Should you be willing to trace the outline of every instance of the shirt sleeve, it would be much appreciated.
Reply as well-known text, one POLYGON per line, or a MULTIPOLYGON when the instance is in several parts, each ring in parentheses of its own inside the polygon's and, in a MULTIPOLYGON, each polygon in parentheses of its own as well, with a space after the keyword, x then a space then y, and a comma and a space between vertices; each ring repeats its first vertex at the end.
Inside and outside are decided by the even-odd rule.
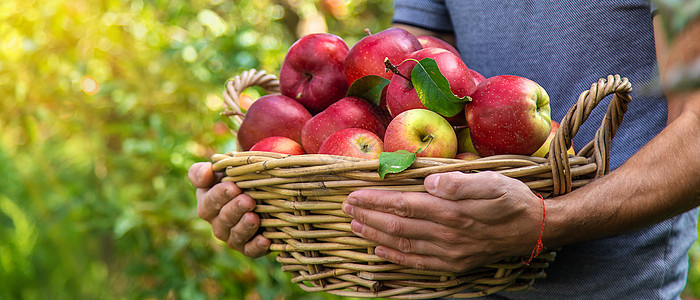
POLYGON ((444 1, 436 0, 394 0, 394 11, 393 22, 403 24, 414 26, 437 32, 453 32, 453 28, 449 12, 444 1))
POLYGON ((651 15, 654 16, 658 13, 658 9, 656 5, 655 1, 649 1, 651 15))

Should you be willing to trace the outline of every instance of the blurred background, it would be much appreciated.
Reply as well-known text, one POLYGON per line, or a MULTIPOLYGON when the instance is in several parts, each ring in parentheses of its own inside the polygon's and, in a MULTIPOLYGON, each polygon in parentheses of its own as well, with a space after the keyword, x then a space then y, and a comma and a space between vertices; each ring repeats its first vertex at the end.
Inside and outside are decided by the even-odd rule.
MULTIPOLYGON (((215 0, 1 0, 0 5, 0 299, 341 299, 324 294, 308 294, 289 282, 289 276, 281 271, 271 255, 254 261, 232 251, 213 237, 209 224, 197 218, 194 191, 187 178, 187 168, 194 162, 208 160, 211 154, 233 150, 236 144, 218 114, 222 111, 221 95, 226 79, 253 67, 277 74, 287 49, 300 36, 314 32, 330 32, 343 37, 350 46, 365 35, 365 27, 374 33, 390 26, 391 0, 235 0, 231 1, 215 0)), ((700 295, 699 269, 700 245, 691 249, 691 272, 685 294, 688 299, 700 295)))

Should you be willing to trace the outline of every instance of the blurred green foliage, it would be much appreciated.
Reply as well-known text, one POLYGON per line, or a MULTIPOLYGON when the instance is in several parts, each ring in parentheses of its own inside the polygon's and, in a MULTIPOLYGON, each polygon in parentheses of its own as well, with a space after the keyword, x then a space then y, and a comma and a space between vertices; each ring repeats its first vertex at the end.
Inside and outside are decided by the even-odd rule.
POLYGON ((351 45, 365 34, 365 26, 374 32, 390 26, 391 2, 386 0, 346 1, 275 0, 133 0, 2 0, 0 8, 0 299, 334 299, 338 297, 302 292, 277 265, 272 256, 256 260, 247 259, 214 239, 209 225, 197 217, 194 190, 187 179, 187 169, 193 162, 208 160, 210 154, 232 150, 232 137, 218 121, 222 107, 220 96, 227 79, 252 66, 276 74, 288 48, 303 32, 326 30, 341 36, 351 45))
MULTIPOLYGON (((302 34, 314 31, 327 31, 342 36, 350 46, 365 35, 366 26, 374 33, 390 26, 391 1, 387 0, 233 0, 133 0, 2 0, 0 10, 0 299, 339 299, 325 294, 308 294, 289 282, 289 276, 281 271, 271 255, 254 261, 234 252, 213 237, 210 226, 196 216, 194 190, 185 176, 192 162, 208 160, 210 154, 232 150, 235 143, 218 118, 224 82, 232 76, 253 67, 277 74, 287 48, 302 34)), ((688 294, 700 295, 700 273, 695 262, 700 255, 700 248, 694 247, 688 294)))

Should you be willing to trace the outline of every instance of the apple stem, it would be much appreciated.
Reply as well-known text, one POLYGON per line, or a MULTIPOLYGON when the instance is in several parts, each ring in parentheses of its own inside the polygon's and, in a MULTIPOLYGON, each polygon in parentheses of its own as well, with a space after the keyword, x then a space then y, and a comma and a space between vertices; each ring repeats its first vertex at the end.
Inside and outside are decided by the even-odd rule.
POLYGON ((365 28, 365 30, 364 30, 367 34, 368 35, 372 35, 369 28, 365 28))
POLYGON ((386 57, 384 62, 386 71, 390 71, 400 76, 410 82, 411 82, 411 79, 400 73, 397 67, 391 63, 388 57, 386 57))
POLYGON ((309 84, 308 83, 312 80, 313 76, 313 74, 309 73, 305 73, 306 77, 306 78, 303 84, 301 90, 300 89, 296 96, 296 99, 301 99, 304 93, 306 88, 309 84))
POLYGON ((243 118, 247 115, 241 112, 233 111, 225 111, 221 113, 221 114, 225 116, 234 116, 234 115, 243 117, 243 118))
POLYGON ((455 131, 467 128, 469 128, 468 125, 456 125, 454 126, 453 127, 453 128, 455 131))

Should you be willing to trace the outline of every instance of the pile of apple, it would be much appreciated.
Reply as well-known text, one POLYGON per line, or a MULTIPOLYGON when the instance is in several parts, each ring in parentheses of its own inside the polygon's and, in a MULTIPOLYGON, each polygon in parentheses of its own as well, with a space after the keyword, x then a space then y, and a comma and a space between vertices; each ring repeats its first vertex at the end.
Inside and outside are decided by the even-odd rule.
POLYGON ((488 78, 468 68, 454 48, 444 41, 428 36, 415 36, 403 29, 391 28, 375 34, 369 34, 360 40, 351 48, 338 36, 331 34, 313 34, 302 37, 289 48, 279 73, 280 94, 262 96, 251 104, 238 131, 238 141, 244 151, 267 151, 294 155, 319 153, 375 159, 383 152, 405 150, 418 156, 469 159, 501 154, 515 154, 545 156, 549 149, 549 143, 558 125, 550 119, 549 97, 542 87, 530 79, 511 75, 500 75, 488 78), (433 58, 454 97, 468 100, 458 106, 461 111, 454 115, 442 115, 425 107, 432 99, 418 92, 411 78, 411 71, 424 58, 433 58), (377 79, 364 81, 365 90, 374 90, 376 97, 369 99, 348 92, 362 78, 377 79))

